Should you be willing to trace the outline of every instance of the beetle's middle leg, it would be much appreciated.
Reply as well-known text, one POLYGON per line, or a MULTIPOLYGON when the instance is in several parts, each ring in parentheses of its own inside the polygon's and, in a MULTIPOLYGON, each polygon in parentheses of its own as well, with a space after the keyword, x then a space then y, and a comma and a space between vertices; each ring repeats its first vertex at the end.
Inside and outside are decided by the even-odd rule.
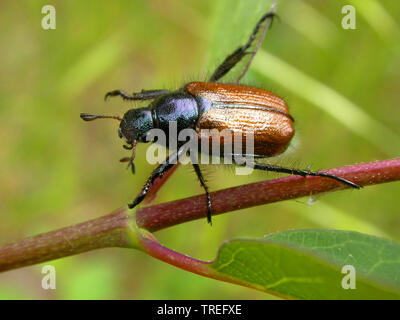
POLYGON ((332 174, 321 172, 315 171, 303 170, 288 168, 267 164, 255 162, 247 162, 247 164, 243 164, 258 170, 260 170, 273 172, 284 173, 306 177, 307 176, 317 176, 329 178, 335 180, 353 188, 358 189, 362 187, 350 181, 332 174))
POLYGON ((162 90, 143 90, 140 92, 130 95, 125 92, 121 90, 115 90, 108 92, 105 96, 105 100, 109 97, 117 96, 121 96, 124 100, 139 100, 137 101, 154 99, 160 96, 170 93, 170 91, 168 90, 164 90, 160 89, 162 90))
POLYGON ((196 163, 192 163, 194 169, 199 180, 201 185, 205 191, 206 192, 207 204, 207 219, 208 223, 212 224, 212 220, 211 219, 212 215, 211 206, 211 200, 209 191, 204 178, 200 169, 200 166, 196 163))

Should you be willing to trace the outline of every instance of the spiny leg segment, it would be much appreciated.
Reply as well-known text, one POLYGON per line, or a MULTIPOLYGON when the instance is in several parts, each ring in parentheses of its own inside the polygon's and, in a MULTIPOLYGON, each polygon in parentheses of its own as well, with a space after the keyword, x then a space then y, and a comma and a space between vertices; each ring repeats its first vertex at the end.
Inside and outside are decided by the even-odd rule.
MULTIPOLYGON (((257 51, 259 46, 253 51, 247 51, 251 47, 259 32, 262 31, 261 25, 269 18, 271 18, 271 24, 272 20, 276 15, 273 10, 263 15, 255 27, 247 42, 244 46, 240 46, 223 61, 221 65, 218 66, 209 80, 211 82, 216 82, 229 72, 234 66, 242 60, 245 55, 251 54, 255 55, 257 51)), ((249 66, 249 63, 245 69, 237 80, 237 83, 243 77, 249 66)), ((263 39, 264 34, 259 40, 260 45, 263 39)))
POLYGON ((136 197, 132 203, 127 206, 132 209, 143 201, 154 182, 157 178, 161 178, 166 173, 174 166, 185 151, 182 147, 181 149, 171 155, 153 171, 151 175, 146 182, 140 193, 136 197))
POLYGON ((212 218, 211 201, 210 194, 204 178, 200 169, 200 166, 196 163, 192 163, 194 169, 199 180, 201 185, 205 191, 206 192, 207 204, 207 220, 210 225, 212 225, 212 218))
POLYGON ((296 169, 283 167, 274 165, 266 164, 257 162, 247 162, 247 164, 240 164, 241 166, 246 165, 250 166, 257 170, 267 171, 281 173, 285 173, 294 175, 298 175, 303 177, 310 176, 317 176, 329 178, 335 180, 355 189, 359 189, 362 187, 346 179, 337 176, 332 174, 322 172, 296 169))

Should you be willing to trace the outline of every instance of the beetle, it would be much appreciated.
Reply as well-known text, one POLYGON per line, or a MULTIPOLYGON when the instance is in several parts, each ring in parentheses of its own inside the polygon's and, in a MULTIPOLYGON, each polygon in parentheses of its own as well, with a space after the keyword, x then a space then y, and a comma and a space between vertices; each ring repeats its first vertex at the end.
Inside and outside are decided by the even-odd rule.
MULTIPOLYGON (((294 134, 294 120, 285 101, 273 93, 267 90, 238 83, 249 67, 275 15, 272 9, 262 16, 253 30, 246 44, 239 47, 220 64, 207 82, 191 82, 176 91, 163 90, 146 90, 130 95, 121 90, 116 90, 106 93, 105 98, 119 96, 126 100, 140 101, 153 100, 148 106, 129 110, 124 114, 123 118, 116 116, 93 115, 82 113, 81 118, 86 121, 104 118, 111 118, 120 121, 118 135, 126 141, 124 148, 132 150, 132 156, 120 160, 127 161, 134 172, 135 147, 137 143, 148 142, 145 135, 152 129, 157 128, 163 130, 167 135, 170 121, 176 121, 178 131, 189 128, 195 130, 199 140, 205 139, 201 132, 202 129, 227 129, 244 134, 243 143, 246 143, 246 133, 250 132, 254 138, 254 158, 266 158, 276 156, 282 153, 287 149, 294 134), (247 56, 249 60, 242 73, 234 83, 222 83, 218 81, 247 56)), ((128 206, 133 208, 142 202, 157 178, 160 178, 171 169, 185 152, 180 143, 177 151, 169 155, 151 174, 141 191, 128 206)), ((319 176, 335 180, 353 188, 360 188, 360 186, 343 178, 328 173, 290 168, 258 162, 255 160, 250 164, 254 169, 303 176, 319 176)), ((202 187, 205 191, 207 203, 207 220, 211 225, 212 209, 210 195, 208 187, 198 164, 191 162, 202 187)), ((222 140, 218 143, 223 144, 222 140)))

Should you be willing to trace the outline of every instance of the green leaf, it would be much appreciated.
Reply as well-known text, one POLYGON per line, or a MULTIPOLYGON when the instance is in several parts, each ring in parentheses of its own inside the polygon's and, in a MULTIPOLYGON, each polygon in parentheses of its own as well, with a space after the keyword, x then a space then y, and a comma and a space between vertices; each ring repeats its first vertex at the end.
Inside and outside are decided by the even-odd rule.
POLYGON ((400 299, 400 245, 390 241, 354 232, 344 231, 299 230, 280 233, 268 236, 261 240, 237 240, 226 243, 221 247, 217 258, 210 266, 216 273, 216 277, 228 279, 237 283, 262 290, 281 297, 299 299, 400 299), (355 289, 343 289, 342 282, 349 272, 342 273, 342 268, 347 265, 353 266, 355 271, 355 289))

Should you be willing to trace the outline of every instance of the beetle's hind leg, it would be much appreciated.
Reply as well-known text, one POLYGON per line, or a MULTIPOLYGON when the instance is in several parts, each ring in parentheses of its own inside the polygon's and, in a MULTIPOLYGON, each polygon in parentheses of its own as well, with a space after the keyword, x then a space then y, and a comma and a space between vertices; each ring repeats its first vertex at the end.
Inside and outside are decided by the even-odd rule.
POLYGON ((114 90, 107 93, 106 94, 104 99, 107 100, 109 97, 118 96, 122 97, 122 99, 127 100, 135 100, 137 101, 154 99, 158 97, 169 93, 171 91, 167 90, 143 90, 140 92, 130 95, 125 92, 121 90, 114 90))
POLYGON ((332 174, 321 172, 315 171, 303 170, 288 168, 268 164, 260 163, 254 161, 250 163, 248 161, 247 165, 257 170, 260 170, 273 172, 284 173, 306 177, 307 176, 317 176, 329 178, 335 180, 355 189, 360 189, 360 186, 350 181, 332 174))
POLYGON ((212 225, 212 218, 211 201, 210 194, 204 178, 200 169, 200 166, 196 163, 192 163, 194 169, 199 180, 201 185, 205 191, 206 192, 207 204, 207 220, 210 225, 212 225))
MULTIPOLYGON (((264 22, 270 17, 272 23, 273 19, 276 15, 273 10, 271 10, 262 16, 258 23, 256 25, 246 44, 239 47, 224 60, 221 65, 219 65, 211 77, 209 81, 212 82, 216 82, 229 72, 234 66, 242 60, 245 55, 251 54, 255 55, 258 50, 258 46, 252 51, 248 51, 257 37, 257 36, 262 29, 261 27, 264 22)), ((243 77, 249 66, 249 63, 237 81, 238 83, 242 76, 243 77)), ((260 45, 261 44, 263 36, 259 41, 260 45)))

